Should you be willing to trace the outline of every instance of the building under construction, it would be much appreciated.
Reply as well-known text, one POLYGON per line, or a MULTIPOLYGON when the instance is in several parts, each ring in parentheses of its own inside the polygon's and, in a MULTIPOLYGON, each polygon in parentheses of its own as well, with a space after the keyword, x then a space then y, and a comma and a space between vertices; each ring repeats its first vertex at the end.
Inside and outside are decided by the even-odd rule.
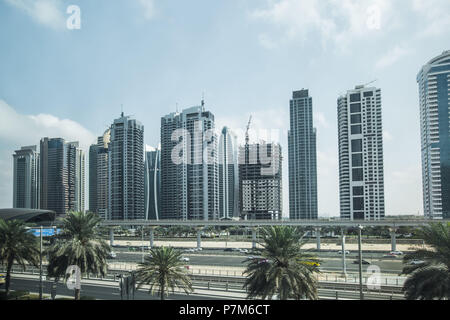
POLYGON ((239 174, 240 206, 241 218, 248 220, 263 219, 267 220, 282 219, 282 152, 280 144, 262 142, 255 144, 249 144, 246 138, 246 145, 240 147, 239 154, 239 174))

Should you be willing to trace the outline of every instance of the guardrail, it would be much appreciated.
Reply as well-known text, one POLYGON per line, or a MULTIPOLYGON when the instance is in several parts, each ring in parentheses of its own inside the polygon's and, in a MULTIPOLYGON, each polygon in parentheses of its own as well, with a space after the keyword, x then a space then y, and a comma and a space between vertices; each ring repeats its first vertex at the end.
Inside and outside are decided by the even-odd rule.
MULTIPOLYGON (((245 276, 242 271, 234 270, 200 269, 193 269, 191 268, 187 270, 193 280, 239 283, 245 282, 245 276)), ((320 274, 316 275, 316 279, 321 283, 331 283, 336 284, 336 289, 339 284, 346 285, 359 286, 359 275, 355 273, 348 273, 346 277, 336 274, 320 274)), ((137 266, 128 265, 124 264, 125 268, 115 265, 110 265, 108 274, 104 277, 96 277, 98 276, 88 274, 84 279, 103 280, 118 281, 120 275, 137 270, 137 266)), ((389 288, 389 292, 401 292, 394 288, 401 288, 406 280, 406 277, 398 277, 381 275, 377 284, 382 287, 389 288)), ((12 273, 39 275, 39 269, 29 265, 25 270, 21 267, 17 266, 12 266, 12 273)), ((366 284, 370 278, 366 276, 363 279, 363 285, 367 288, 366 284)), ((0 266, 0 271, 4 273, 5 272, 5 266, 0 266)), ((47 274, 45 266, 44 265, 43 275, 46 276, 47 274)))

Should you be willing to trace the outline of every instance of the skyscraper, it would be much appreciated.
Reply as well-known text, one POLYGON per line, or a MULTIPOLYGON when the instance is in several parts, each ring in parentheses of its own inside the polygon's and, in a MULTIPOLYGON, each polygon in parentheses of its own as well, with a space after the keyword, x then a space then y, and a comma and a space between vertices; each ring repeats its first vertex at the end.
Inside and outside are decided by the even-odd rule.
POLYGON ((121 118, 115 120, 111 127, 111 134, 108 152, 108 211, 107 216, 109 220, 133 220, 137 219, 141 220, 145 218, 144 183, 144 145, 143 141, 144 133, 144 128, 142 124, 136 120, 122 114, 121 118))
POLYGON ((69 210, 80 212, 85 212, 85 154, 83 150, 79 146, 79 142, 68 142, 67 145, 67 149, 68 155, 67 159, 68 163, 68 172, 69 198, 69 210))
POLYGON ((241 218, 248 220, 261 219, 269 220, 282 218, 282 150, 279 144, 262 142, 255 144, 246 144, 239 148, 239 173, 240 205, 241 218))
POLYGON ((214 132, 214 115, 210 112, 205 110, 203 101, 201 106, 194 107, 184 110, 180 113, 171 113, 161 119, 161 219, 204 220, 213 220, 218 218, 219 214, 218 171, 217 136, 214 132))
POLYGON ((219 215, 220 219, 231 219, 239 216, 239 179, 238 154, 237 137, 226 127, 224 127, 221 133, 219 143, 219 215))
POLYGON ((381 96, 381 90, 373 87, 358 86, 353 90, 348 91, 346 95, 339 97, 337 103, 338 124, 339 164, 340 208, 342 219, 359 220, 382 220, 385 215, 384 190, 383 138, 381 96))
POLYGON ((84 205, 85 197, 84 193, 85 183, 85 164, 84 153, 79 147, 78 142, 73 142, 67 143, 61 138, 56 138, 52 139, 46 138, 42 138, 40 144, 40 155, 41 159, 40 164, 40 179, 41 183, 40 188, 40 208, 54 211, 58 214, 65 214, 71 211, 84 211, 84 205))
POLYGON ((161 157, 160 148, 154 148, 147 146, 145 154, 145 211, 147 220, 159 220, 160 213, 160 209, 161 177, 161 157))
POLYGON ((97 144, 91 145, 89 159, 89 206, 91 211, 99 214, 101 218, 105 219, 107 218, 108 200, 108 148, 110 140, 110 129, 107 129, 104 134, 97 139, 97 144))
POLYGON ((419 87, 420 111, 421 137, 422 171, 424 215, 431 219, 450 219, 450 213, 450 104, 450 51, 446 51, 429 61, 419 72, 417 76, 417 80, 419 87))
POLYGON ((318 219, 317 181, 316 137, 316 130, 313 126, 313 112, 312 99, 309 95, 308 90, 302 90, 293 92, 293 97, 290 103, 290 130, 288 131, 289 175, 289 201, 290 219, 318 219))
POLYGON ((39 200, 40 195, 39 188, 39 183, 40 157, 36 146, 31 146, 27 147, 23 147, 19 150, 17 150, 13 156, 14 162, 14 169, 13 176, 14 174, 13 187, 13 207, 17 208, 38 209, 40 205, 39 200))
POLYGON ((97 202, 97 164, 98 144, 92 144, 89 149, 89 182, 89 211, 94 213, 98 213, 97 202))

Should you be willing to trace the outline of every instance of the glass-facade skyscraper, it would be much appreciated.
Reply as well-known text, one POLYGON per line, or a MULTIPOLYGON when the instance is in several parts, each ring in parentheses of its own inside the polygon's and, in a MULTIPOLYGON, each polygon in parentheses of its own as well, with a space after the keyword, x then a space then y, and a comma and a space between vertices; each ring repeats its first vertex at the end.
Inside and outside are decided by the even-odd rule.
POLYGON ((205 110, 203 102, 202 105, 183 110, 181 113, 177 112, 162 117, 161 124, 161 219, 202 220, 216 220, 219 216, 218 160, 217 149, 217 136, 214 132, 215 125, 214 116, 211 112, 205 110))
POLYGON ((40 205, 39 200, 40 195, 39 188, 39 181, 40 177, 39 173, 40 167, 40 157, 36 146, 30 146, 26 147, 23 147, 15 152, 13 156, 14 166, 14 170, 13 174, 14 178, 13 183, 13 207, 15 208, 38 209, 40 205))
POLYGON ((383 145, 381 90, 373 87, 358 86, 353 90, 349 90, 346 95, 339 97, 337 103, 338 125, 339 167, 340 214, 342 219, 357 220, 382 220, 385 215, 383 145))
POLYGON ((121 117, 115 120, 111 127, 109 148, 108 149, 108 209, 107 216, 108 220, 141 220, 145 219, 144 180, 144 126, 136 120, 122 114, 121 117))
POLYGON ((71 211, 84 211, 85 191, 85 157, 84 153, 79 147, 78 142, 72 142, 66 143, 64 139, 60 138, 42 138, 40 144, 40 209, 52 210, 59 214, 65 214, 71 211))
POLYGON ((424 216, 433 219, 450 219, 450 51, 446 51, 434 58, 421 68, 417 76, 417 80, 419 88, 421 139, 422 169, 423 196, 424 216))
POLYGON ((160 148, 147 147, 145 154, 145 206, 146 220, 159 220, 160 212, 160 204, 161 182, 161 157, 160 148))
POLYGON ((289 191, 289 215, 290 219, 318 219, 317 175, 316 135, 316 130, 313 126, 313 112, 312 97, 309 96, 308 90, 302 90, 293 92, 293 96, 290 102, 290 130, 288 131, 289 191))
POLYGON ((107 218, 108 200, 108 148, 110 140, 110 129, 107 129, 102 136, 98 137, 97 144, 91 145, 89 155, 89 208, 91 212, 94 212, 99 214, 101 218, 105 219, 107 218))
POLYGON ((220 219, 230 219, 239 217, 239 179, 238 154, 237 137, 229 128, 225 127, 222 130, 219 141, 219 215, 220 219))

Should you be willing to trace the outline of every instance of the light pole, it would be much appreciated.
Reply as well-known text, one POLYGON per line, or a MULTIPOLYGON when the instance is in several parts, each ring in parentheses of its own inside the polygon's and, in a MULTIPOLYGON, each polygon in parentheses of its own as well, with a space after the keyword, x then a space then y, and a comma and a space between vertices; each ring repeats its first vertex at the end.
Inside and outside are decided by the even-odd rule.
POLYGON ((142 259, 142 263, 144 263, 144 226, 142 226, 141 231, 141 243, 142 259))
MULTIPOLYGON (((42 260, 43 252, 43 226, 41 226, 39 227, 40 247, 39 258, 40 262, 39 281, 39 300, 42 300, 43 296, 43 258, 42 260)), ((35 228, 27 227, 26 229, 28 230, 32 230, 37 228, 35 228)), ((56 226, 52 226, 51 228, 56 232, 56 226)))
POLYGON ((39 300, 42 300, 43 296, 43 275, 42 260, 43 242, 43 234, 42 236, 43 231, 43 227, 41 225, 39 229, 40 231, 40 271, 39 290, 39 300))
POLYGON ((363 290, 362 275, 362 249, 361 236, 361 232, 363 228, 361 225, 358 225, 358 242, 359 260, 359 286, 360 296, 360 300, 364 300, 363 290))

